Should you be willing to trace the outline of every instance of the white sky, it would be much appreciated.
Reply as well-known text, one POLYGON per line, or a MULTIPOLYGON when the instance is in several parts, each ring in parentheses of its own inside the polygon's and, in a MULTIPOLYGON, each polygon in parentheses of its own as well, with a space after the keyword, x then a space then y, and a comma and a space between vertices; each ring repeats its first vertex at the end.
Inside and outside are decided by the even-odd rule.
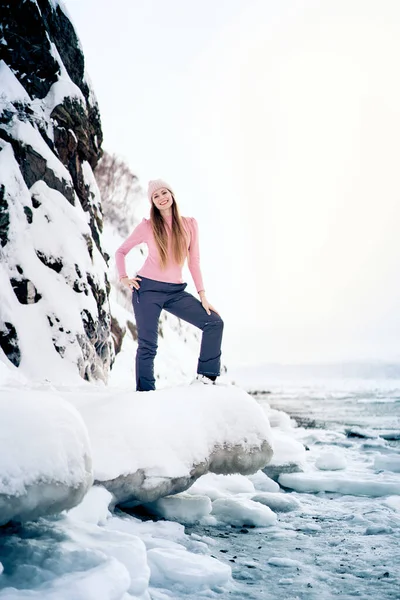
POLYGON ((199 219, 203 274, 209 299, 223 315, 225 322, 224 359, 239 363, 274 361, 317 361, 362 358, 400 359, 400 243, 399 239, 400 91, 400 2, 394 0, 136 0, 65 0, 83 46, 87 66, 100 106, 105 137, 104 148, 124 156, 145 185, 149 178, 165 178, 174 187, 182 213, 199 219))

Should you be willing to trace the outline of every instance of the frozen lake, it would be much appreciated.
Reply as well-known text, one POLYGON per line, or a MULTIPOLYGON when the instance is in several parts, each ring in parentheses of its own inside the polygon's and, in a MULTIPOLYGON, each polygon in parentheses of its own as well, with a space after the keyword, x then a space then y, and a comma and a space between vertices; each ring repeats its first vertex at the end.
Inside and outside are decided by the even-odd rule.
MULTIPOLYGON (((327 492, 309 493, 288 492, 301 502, 301 510, 279 514, 278 526, 263 529, 251 528, 228 528, 217 533, 211 527, 203 532, 215 540, 213 554, 232 565, 234 578, 238 587, 236 592, 231 592, 225 598, 272 599, 378 598, 382 600, 400 598, 400 497, 360 497, 327 492)), ((400 384, 396 381, 341 381, 308 381, 286 385, 277 382, 269 386, 271 393, 255 395, 260 403, 268 402, 271 407, 288 412, 299 424, 295 437, 309 447, 308 460, 312 461, 322 452, 340 452, 348 462, 373 465, 377 456, 400 456, 400 441, 375 438, 353 437, 359 434, 384 435, 395 438, 400 431, 400 384)), ((201 534, 201 528, 197 526, 189 530, 201 534)))

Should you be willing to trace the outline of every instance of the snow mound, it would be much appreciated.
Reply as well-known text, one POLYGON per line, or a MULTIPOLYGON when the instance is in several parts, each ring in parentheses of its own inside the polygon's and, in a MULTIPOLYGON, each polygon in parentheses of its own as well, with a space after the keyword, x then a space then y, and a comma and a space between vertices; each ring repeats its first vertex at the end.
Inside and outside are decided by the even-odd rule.
POLYGON ((275 513, 270 508, 259 503, 246 498, 221 498, 214 501, 212 507, 212 515, 220 522, 238 526, 252 525, 257 526, 268 526, 276 524, 277 520, 275 513))
POLYGON ((108 395, 99 393, 90 397, 73 392, 67 397, 79 410, 87 426, 92 447, 95 478, 115 496, 117 503, 131 506, 155 501, 162 497, 184 491, 199 477, 208 472, 219 474, 249 474, 255 472, 267 464, 272 455, 269 423, 264 413, 255 400, 244 391, 234 386, 205 386, 201 387, 184 385, 173 388, 148 392, 132 392, 108 395))
POLYGON ((12 520, 25 521, 71 508, 79 503, 91 485, 93 480, 89 442, 86 428, 78 412, 70 405, 56 395, 32 390, 26 392, 19 390, 0 391, 0 525, 12 520))

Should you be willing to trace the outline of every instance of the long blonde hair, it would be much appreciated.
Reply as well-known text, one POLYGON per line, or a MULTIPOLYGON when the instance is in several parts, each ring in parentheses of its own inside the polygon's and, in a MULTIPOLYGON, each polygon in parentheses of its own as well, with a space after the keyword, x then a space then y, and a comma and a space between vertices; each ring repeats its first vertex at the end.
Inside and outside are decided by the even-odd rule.
POLYGON ((171 233, 172 251, 172 257, 168 255, 168 237, 167 226, 164 219, 161 214, 160 210, 152 203, 150 214, 150 218, 155 241, 158 248, 160 259, 162 269, 166 268, 169 260, 173 257, 178 264, 183 265, 187 256, 188 232, 185 227, 183 218, 180 215, 174 196, 171 191, 173 202, 171 207, 172 211, 171 233))

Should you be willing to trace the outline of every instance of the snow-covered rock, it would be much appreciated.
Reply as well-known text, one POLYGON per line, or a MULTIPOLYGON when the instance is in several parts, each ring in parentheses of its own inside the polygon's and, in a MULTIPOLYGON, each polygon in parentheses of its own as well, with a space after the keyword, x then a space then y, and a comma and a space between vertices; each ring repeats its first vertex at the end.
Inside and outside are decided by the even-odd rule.
POLYGON ((303 472, 305 464, 305 449, 303 445, 288 434, 276 428, 271 429, 273 452, 273 456, 270 462, 263 468, 263 472, 269 477, 274 480, 278 480, 280 474, 285 473, 303 472))
POLYGON ((80 415, 70 404, 53 394, 36 391, 0 391, 0 525, 12 520, 21 521, 35 519, 40 516, 59 512, 77 505, 81 500, 93 482, 90 447, 86 428, 80 415))
POLYGON ((265 414, 253 398, 235 386, 182 386, 152 392, 102 393, 84 396, 76 391, 65 395, 79 410, 87 426, 92 448, 95 479, 115 496, 117 503, 133 506, 138 504, 153 502, 162 497, 186 490, 196 479, 208 472, 219 474, 249 474, 257 471, 268 463, 272 455, 269 424, 265 414))
POLYGON ((113 358, 113 347, 110 333, 111 321, 108 299, 107 259, 100 242, 102 223, 100 197, 93 173, 101 153, 102 135, 98 107, 84 71, 84 59, 79 41, 62 5, 54 0, 11 2, 2 13, 0 78, 0 359, 18 367, 29 377, 41 380, 63 381, 81 377, 90 380, 106 380, 113 358))

